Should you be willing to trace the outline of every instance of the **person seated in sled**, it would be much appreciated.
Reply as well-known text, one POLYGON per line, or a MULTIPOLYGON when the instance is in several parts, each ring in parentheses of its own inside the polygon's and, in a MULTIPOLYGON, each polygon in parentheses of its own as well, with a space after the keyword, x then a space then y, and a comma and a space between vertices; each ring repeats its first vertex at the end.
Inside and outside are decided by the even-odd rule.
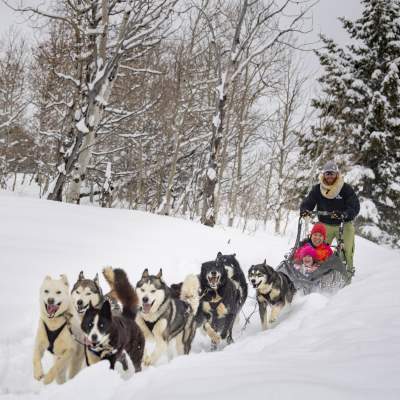
POLYGON ((333 253, 331 248, 326 242, 326 229, 324 224, 320 223, 316 223, 312 228, 309 239, 302 243, 302 246, 297 249, 294 256, 294 261, 301 259, 301 255, 304 248, 308 247, 312 247, 315 251, 315 259, 319 264, 324 261, 328 259, 333 253))
POLYGON ((311 246, 307 244, 299 249, 300 251, 298 255, 300 259, 295 259, 295 263, 294 263, 293 267, 304 275, 307 276, 318 269, 319 265, 317 262, 317 254, 315 249, 311 246))
POLYGON ((351 279, 355 272, 353 262, 355 231, 353 221, 359 213, 360 209, 360 205, 359 200, 353 188, 348 184, 344 182, 344 178, 337 165, 334 161, 328 161, 323 167, 322 172, 319 176, 319 183, 313 186, 310 192, 300 205, 300 215, 304 217, 308 216, 312 210, 316 207, 318 211, 323 211, 332 212, 331 216, 318 216, 319 221, 323 223, 327 231, 326 241, 330 245, 335 237, 338 240, 341 221, 343 218, 344 222, 343 240, 346 260, 347 276, 347 283, 351 283, 351 279))

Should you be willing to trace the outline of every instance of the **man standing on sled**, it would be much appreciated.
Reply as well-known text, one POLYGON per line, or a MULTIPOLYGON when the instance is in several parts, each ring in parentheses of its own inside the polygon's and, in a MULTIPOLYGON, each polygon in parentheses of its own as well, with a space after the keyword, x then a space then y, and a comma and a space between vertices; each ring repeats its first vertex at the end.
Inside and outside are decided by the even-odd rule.
POLYGON ((328 216, 322 215, 318 216, 319 221, 325 225, 326 229, 326 243, 331 244, 334 238, 338 238, 341 220, 343 217, 344 223, 344 229, 343 234, 344 248, 347 266, 347 280, 349 284, 355 272, 353 264, 355 230, 353 221, 360 211, 360 206, 358 198, 353 189, 349 184, 345 183, 343 177, 340 173, 338 167, 335 162, 329 161, 324 166, 317 185, 314 186, 308 195, 302 202, 300 208, 300 213, 302 217, 308 216, 313 209, 317 206, 317 211, 323 211, 332 212, 333 214, 328 216))

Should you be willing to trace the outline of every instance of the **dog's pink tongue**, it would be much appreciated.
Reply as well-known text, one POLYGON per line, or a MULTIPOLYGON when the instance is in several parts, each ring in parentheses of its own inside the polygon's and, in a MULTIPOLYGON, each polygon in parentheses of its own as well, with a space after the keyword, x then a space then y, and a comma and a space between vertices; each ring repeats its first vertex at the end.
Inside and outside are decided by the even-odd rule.
POLYGON ((151 308, 151 304, 146 303, 146 304, 143 305, 143 310, 145 313, 149 313, 151 308))
POLYGON ((58 309, 58 306, 53 304, 48 304, 47 307, 47 311, 49 315, 51 315, 55 314, 58 309))
POLYGON ((91 346, 92 344, 92 343, 85 335, 84 340, 84 344, 88 346, 91 346))

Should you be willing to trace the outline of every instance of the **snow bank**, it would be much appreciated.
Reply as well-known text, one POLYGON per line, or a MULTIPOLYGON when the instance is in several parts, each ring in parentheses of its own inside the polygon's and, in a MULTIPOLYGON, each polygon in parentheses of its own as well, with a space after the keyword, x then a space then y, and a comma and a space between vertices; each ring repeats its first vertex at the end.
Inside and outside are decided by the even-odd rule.
MULTIPOLYGON (((357 237, 355 262, 357 273, 354 283, 332 298, 316 294, 305 297, 297 296, 292 306, 269 332, 261 332, 258 313, 254 312, 247 330, 241 333, 242 323, 237 326, 234 336, 236 343, 218 352, 210 353, 207 339, 197 333, 191 355, 178 357, 167 363, 164 358, 159 365, 124 380, 117 371, 110 371, 104 362, 83 370, 75 379, 61 386, 55 384, 45 387, 33 379, 31 362, 34 337, 38 318, 38 289, 44 276, 66 273, 73 284, 82 268, 89 277, 106 265, 125 268, 134 284, 145 267, 155 272, 162 266, 167 283, 179 282, 187 273, 199 271, 200 263, 215 257, 217 251, 236 253, 244 270, 266 258, 272 265, 277 265, 292 242, 293 231, 287 239, 258 231, 250 237, 235 230, 221 227, 212 229, 180 219, 123 210, 110 210, 16 197, 0 191, 0 246, 2 278, 0 282, 0 312, 2 323, 0 334, 0 393, 4 399, 26 398, 33 399, 69 399, 76 396, 97 399, 242 399, 246 398, 293 399, 397 399, 400 391, 400 321, 397 317, 400 311, 400 286, 399 252, 380 247, 357 237)), ((248 315, 255 310, 254 299, 249 298, 244 311, 248 315)))

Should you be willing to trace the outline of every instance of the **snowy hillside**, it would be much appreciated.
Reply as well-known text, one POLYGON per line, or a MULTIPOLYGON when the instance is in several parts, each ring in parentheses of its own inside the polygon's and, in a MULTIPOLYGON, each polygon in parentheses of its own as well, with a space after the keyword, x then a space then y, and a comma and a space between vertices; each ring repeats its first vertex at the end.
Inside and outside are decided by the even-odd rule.
MULTIPOLYGON (((39 313, 38 290, 44 275, 66 273, 72 285, 81 269, 90 277, 107 265, 124 268, 134 284, 145 267, 154 273, 162 266, 167 283, 179 282, 189 272, 199 271, 200 263, 214 258, 217 252, 235 253, 246 273, 252 263, 260 263, 265 257, 273 266, 278 263, 293 241, 293 235, 283 238, 260 232, 250 236, 225 228, 209 228, 183 220, 123 210, 92 208, 16 197, 0 191, 0 263, 2 274, 0 282, 0 395, 2 399, 54 399, 89 398, 95 400, 124 399, 275 399, 398 399, 400 395, 400 278, 399 253, 357 238, 355 262, 357 273, 353 284, 331 298, 316 294, 296 298, 293 305, 270 331, 261 333, 258 314, 254 315, 244 335, 240 334, 241 322, 234 335, 236 343, 219 352, 209 353, 207 343, 201 334, 196 335, 193 354, 176 358, 169 363, 164 360, 158 365, 128 379, 122 379, 117 371, 109 371, 107 363, 100 363, 84 370, 74 379, 61 387, 55 384, 45 387, 33 379, 31 363, 33 344, 39 313)), ((254 309, 254 301, 249 298, 245 311, 248 315, 254 309)))

